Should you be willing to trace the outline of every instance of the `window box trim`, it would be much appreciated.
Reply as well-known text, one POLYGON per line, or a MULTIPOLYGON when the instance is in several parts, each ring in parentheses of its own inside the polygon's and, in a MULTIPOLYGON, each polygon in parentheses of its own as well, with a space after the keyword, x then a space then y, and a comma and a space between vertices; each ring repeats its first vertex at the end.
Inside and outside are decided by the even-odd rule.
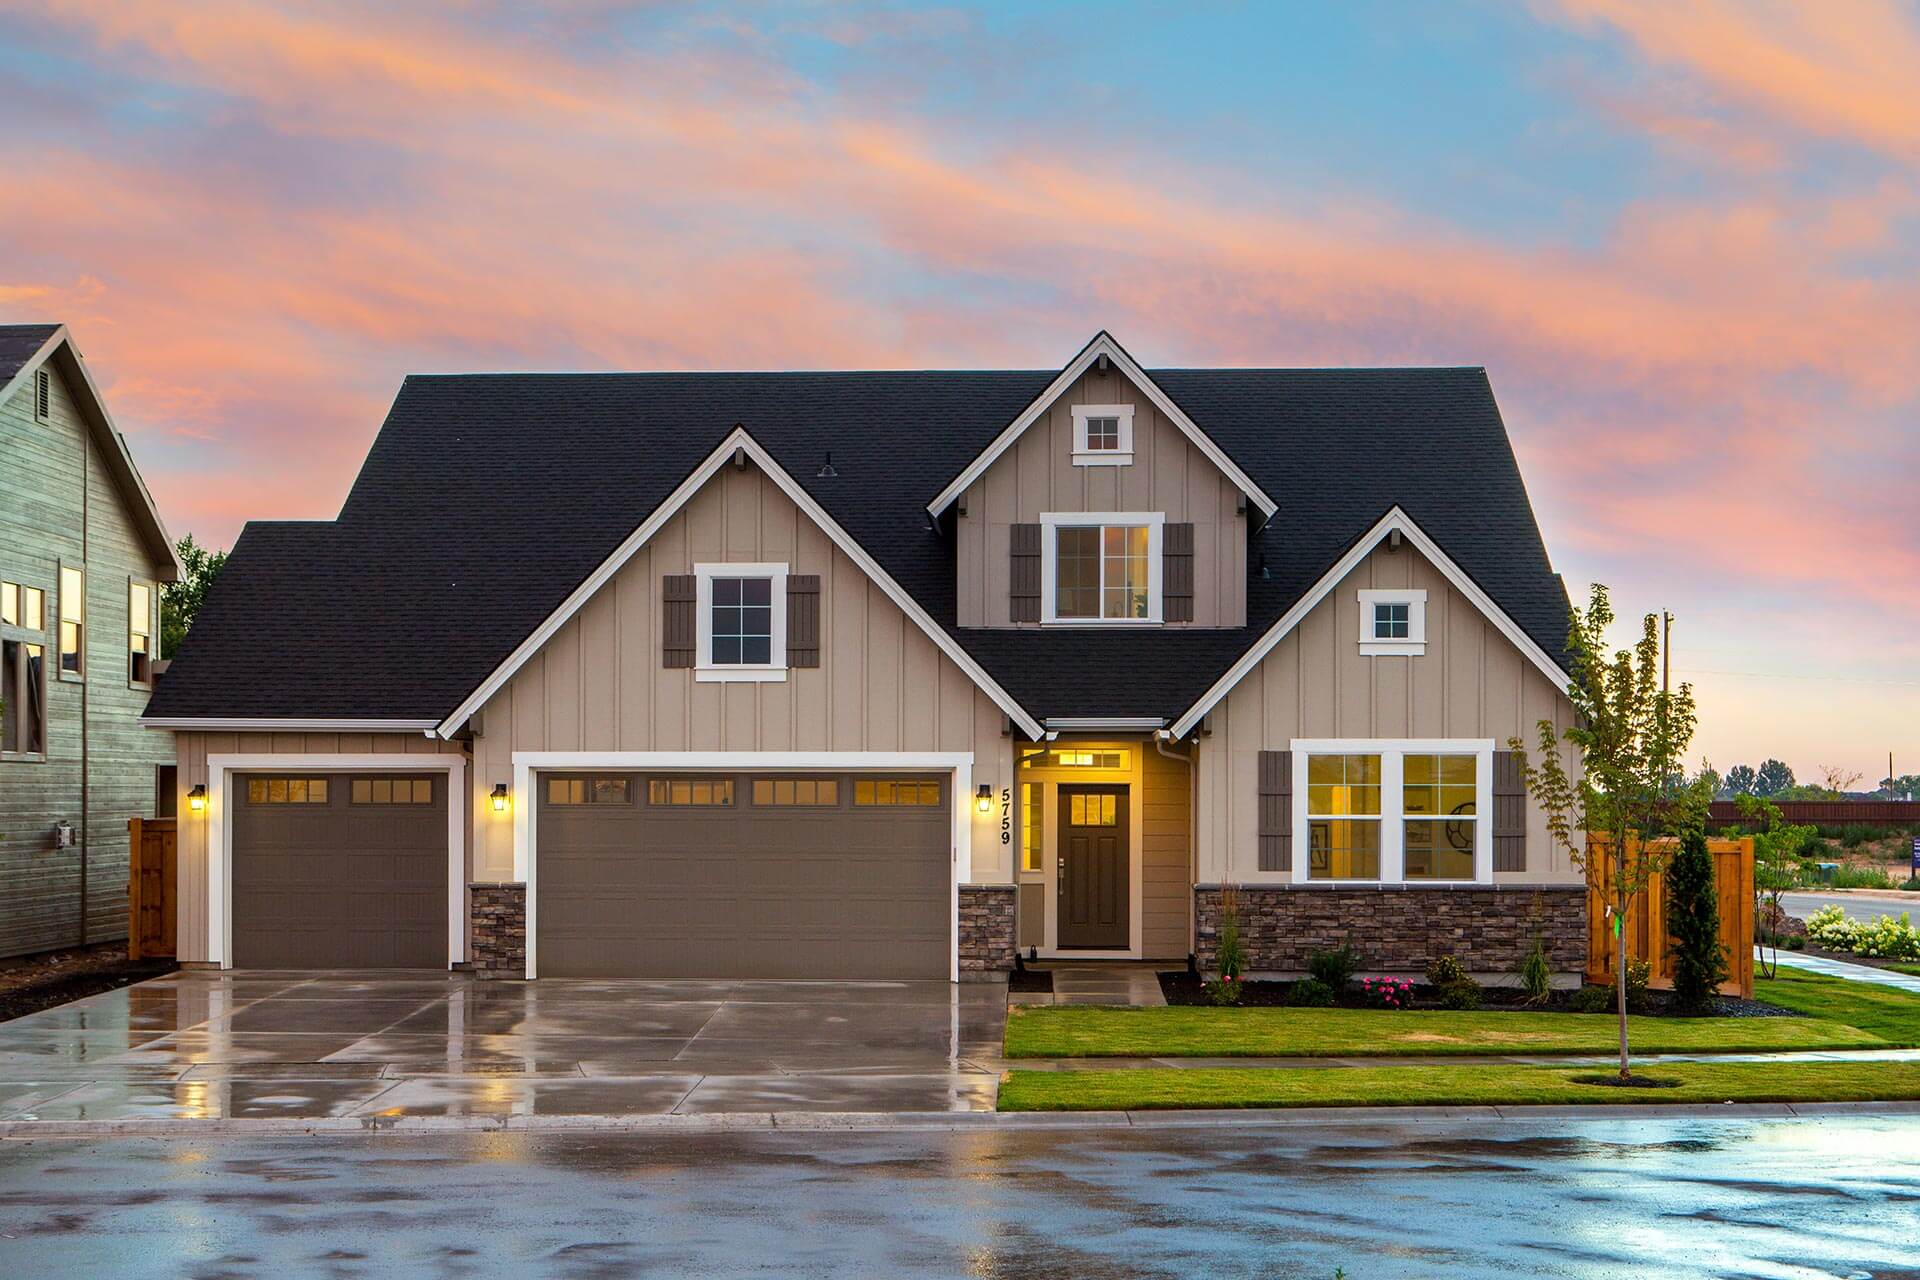
POLYGON ((1491 739, 1293 739, 1287 749, 1292 752, 1293 788, 1292 802, 1295 849, 1292 872, 1255 873, 1246 879, 1311 887, 1357 888, 1363 887, 1442 888, 1493 885, 1492 814, 1492 770, 1495 742, 1491 739), (1380 874, 1377 879, 1310 879, 1310 828, 1308 824, 1308 771, 1310 755, 1373 754, 1381 756, 1380 874), (1476 794, 1474 874, 1471 879, 1407 879, 1404 874, 1404 756, 1411 754, 1475 755, 1476 759, 1476 794))
POLYGON ((1164 512, 1042 512, 1039 521, 1042 527, 1041 625, 1067 627, 1136 627, 1161 625, 1163 616, 1163 539, 1165 516, 1164 512), (1144 618, 1062 618, 1057 615, 1057 531, 1064 527, 1101 527, 1105 526, 1146 526, 1148 530, 1148 616, 1144 618))
POLYGON ((1072 462, 1074 466, 1113 466, 1130 465, 1134 459, 1133 415, 1135 407, 1130 404, 1090 404, 1070 406, 1073 427, 1072 462), (1088 447, 1088 419, 1109 417, 1117 419, 1118 443, 1117 448, 1096 450, 1088 447))
POLYGON ((69 683, 85 683, 88 665, 87 644, 88 636, 87 573, 85 564, 61 560, 58 565, 56 578, 59 588, 53 611, 53 638, 55 651, 54 674, 56 679, 69 683), (64 665, 64 629, 67 624, 67 577, 69 573, 78 574, 80 581, 80 617, 72 623, 78 628, 78 671, 68 672, 64 665))
POLYGON ((1360 615, 1360 650, 1363 656, 1424 656, 1426 644, 1426 608, 1427 592, 1423 589, 1363 589, 1358 591, 1360 615), (1374 606, 1378 604, 1404 604, 1408 606, 1408 636, 1404 638, 1379 638, 1374 635, 1374 606))
POLYGON ((696 665, 693 673, 696 682, 727 683, 784 682, 788 677, 786 642, 787 611, 786 582, 791 567, 787 563, 753 562, 695 563, 696 589, 696 665), (771 662, 764 664, 717 664, 712 661, 712 608, 713 580, 717 577, 765 577, 771 579, 771 662))

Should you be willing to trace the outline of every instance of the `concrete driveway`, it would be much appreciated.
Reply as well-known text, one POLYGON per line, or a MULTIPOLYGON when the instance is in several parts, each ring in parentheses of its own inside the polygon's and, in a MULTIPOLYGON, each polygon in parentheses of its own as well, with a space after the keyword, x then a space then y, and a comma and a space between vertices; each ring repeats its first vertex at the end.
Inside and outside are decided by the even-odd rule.
POLYGON ((262 1118, 588 1116, 730 1112, 992 1110, 1007 993, 996 984, 628 981, 486 981, 455 973, 181 972, 0 1024, 0 1123, 262 1118))

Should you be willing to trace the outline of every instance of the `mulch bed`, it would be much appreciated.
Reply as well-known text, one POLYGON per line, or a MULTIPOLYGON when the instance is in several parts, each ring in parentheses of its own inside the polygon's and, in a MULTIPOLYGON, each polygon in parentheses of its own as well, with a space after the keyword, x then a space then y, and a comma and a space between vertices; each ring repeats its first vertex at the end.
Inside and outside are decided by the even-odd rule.
POLYGON ((125 944, 115 943, 86 948, 75 948, 0 961, 0 1021, 6 1021, 124 986, 177 969, 174 959, 128 960, 125 944))
MULTIPOLYGON (((1570 990, 1555 990, 1544 1003, 1528 1005, 1518 988, 1484 988, 1481 1012, 1572 1012, 1570 990)), ((1168 1005, 1212 1006, 1202 979, 1188 972, 1161 972, 1158 977, 1168 1005)), ((1761 1001, 1719 995, 1706 1016, 1725 1017, 1799 1017, 1800 1013, 1761 1001)), ((1248 980, 1242 982, 1241 1007, 1276 1007, 1289 1005, 1290 982, 1248 980)), ((1673 1016, 1671 992, 1649 991, 1646 1008, 1637 1012, 1646 1016, 1673 1016)), ((1433 988, 1416 983, 1409 1008, 1435 1010, 1443 1008, 1433 988)), ((1380 1006, 1362 1001, 1355 992, 1348 992, 1335 1007, 1378 1010, 1380 1006)))

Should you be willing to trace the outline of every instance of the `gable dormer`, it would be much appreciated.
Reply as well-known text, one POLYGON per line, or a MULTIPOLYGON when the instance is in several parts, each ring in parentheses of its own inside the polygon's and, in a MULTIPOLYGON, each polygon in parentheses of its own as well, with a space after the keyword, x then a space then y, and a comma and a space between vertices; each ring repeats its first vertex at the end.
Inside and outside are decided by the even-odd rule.
POLYGON ((1263 522, 1275 505, 1231 458, 1171 400, 1111 337, 1103 332, 928 507, 937 518, 951 520, 957 543, 957 624, 966 627, 1069 626, 1096 627, 1241 627, 1246 623, 1248 521, 1263 522))

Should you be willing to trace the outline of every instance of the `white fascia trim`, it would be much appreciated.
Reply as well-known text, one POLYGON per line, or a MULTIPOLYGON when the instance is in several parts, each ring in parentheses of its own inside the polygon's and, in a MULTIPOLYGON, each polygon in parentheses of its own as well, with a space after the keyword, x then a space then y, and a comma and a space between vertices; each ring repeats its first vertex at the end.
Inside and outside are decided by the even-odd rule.
MULTIPOLYGON (((1042 625, 1052 627, 1138 627, 1163 625, 1163 545, 1165 514, 1161 512, 1042 512, 1039 519, 1042 529, 1042 625), (1145 618, 1057 617, 1057 530, 1062 527, 1103 527, 1107 526, 1145 526, 1149 532, 1148 560, 1149 616, 1145 618)), ((1103 598, 1105 556, 1100 557, 1103 598)))
POLYGON ((1137 731, 1160 730, 1167 724, 1164 717, 1143 716, 1139 717, 1050 717, 1045 722, 1045 727, 1050 730, 1069 732, 1100 731, 1137 731))
POLYGON ((207 959, 223 969, 232 968, 232 827, 226 818, 231 773, 258 771, 286 772, 307 770, 330 773, 376 771, 407 772, 443 772, 447 774, 448 917, 447 928, 449 968, 465 960, 466 910, 466 818, 474 803, 466 788, 466 759, 464 754, 291 754, 258 753, 213 755, 207 757, 208 804, 198 816, 189 811, 182 820, 206 822, 207 890, 207 959))
POLYGON ((950 773, 951 843, 949 981, 959 981, 958 926, 960 886, 972 879, 973 785, 973 752, 861 752, 729 751, 693 752, 651 751, 517 751, 512 754, 513 788, 514 878, 524 885, 525 979, 537 979, 538 823, 531 818, 536 798, 534 775, 543 769, 730 770, 911 770, 950 773))
POLYGON ((1070 408, 1073 429, 1071 460, 1074 466, 1109 466, 1130 465, 1134 457, 1134 443, 1133 426, 1134 406, 1130 404, 1105 404, 1101 405, 1077 405, 1070 408), (1088 420, 1096 417, 1111 417, 1117 419, 1117 447, 1110 450, 1093 450, 1087 446, 1088 420))
POLYGON ((431 735, 439 723, 432 720, 322 719, 141 717, 138 722, 145 728, 185 731, 220 732, 421 732, 431 735))
POLYGON ((1563 694, 1570 688, 1570 676, 1487 595, 1400 507, 1394 507, 1320 578, 1318 582, 1291 608, 1171 726, 1174 737, 1184 737, 1318 605, 1356 568, 1387 534, 1396 529, 1410 542, 1563 694))
POLYGON ((703 562, 695 564, 696 590, 696 681, 714 683, 752 683, 785 682, 788 670, 786 635, 787 618, 786 581, 791 567, 786 563, 750 562, 703 562), (765 577, 772 580, 770 619, 770 662, 766 664, 716 664, 712 662, 712 585, 715 577, 765 577))
MULTIPOLYGON (((1352 739, 1293 739, 1289 744, 1293 776, 1292 829, 1298 833, 1309 833, 1309 757, 1314 754, 1376 754, 1381 756, 1380 875, 1372 879, 1311 879, 1310 856, 1295 856, 1291 873, 1266 873, 1270 881, 1317 887, 1361 887, 1383 885, 1438 888, 1493 884, 1492 833, 1492 756, 1496 745, 1493 739, 1352 739), (1406 754, 1473 754, 1476 758, 1476 812, 1474 816, 1474 876, 1470 879, 1406 879, 1404 872, 1404 821, 1403 761, 1406 754)), ((1323 815, 1319 821, 1338 820, 1323 815)))
POLYGON ((1008 694, 752 437, 744 427, 735 428, 702 464, 592 573, 433 731, 448 739, 503 686, 554 634, 664 526, 737 451, 744 451, 925 634, 1030 737, 1040 737, 1041 725, 1008 694))
POLYGON ((1102 330, 1032 403, 926 507, 936 520, 1099 358, 1104 356, 1150 399, 1156 408, 1180 429, 1196 447, 1249 498, 1265 518, 1271 517, 1278 505, 1156 385, 1110 334, 1102 330))

